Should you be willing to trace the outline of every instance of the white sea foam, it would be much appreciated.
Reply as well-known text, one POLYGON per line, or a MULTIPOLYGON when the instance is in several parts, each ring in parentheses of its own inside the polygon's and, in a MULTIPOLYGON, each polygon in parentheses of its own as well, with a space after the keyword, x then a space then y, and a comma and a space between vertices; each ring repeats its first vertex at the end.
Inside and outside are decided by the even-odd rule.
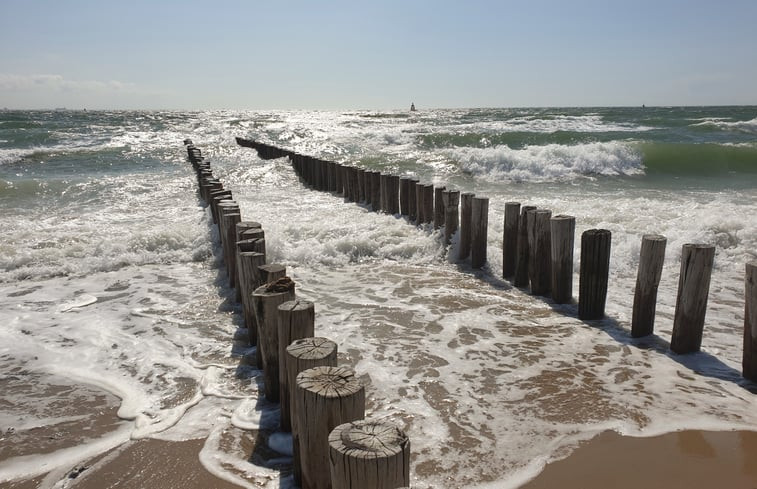
POLYGON ((462 169, 474 175, 493 180, 529 181, 562 180, 580 177, 601 175, 610 176, 643 174, 642 157, 633 145, 619 142, 578 144, 570 146, 554 144, 539 146, 530 146, 520 149, 513 149, 507 146, 498 146, 490 148, 461 148, 445 150, 444 154, 453 160, 459 162, 462 169))

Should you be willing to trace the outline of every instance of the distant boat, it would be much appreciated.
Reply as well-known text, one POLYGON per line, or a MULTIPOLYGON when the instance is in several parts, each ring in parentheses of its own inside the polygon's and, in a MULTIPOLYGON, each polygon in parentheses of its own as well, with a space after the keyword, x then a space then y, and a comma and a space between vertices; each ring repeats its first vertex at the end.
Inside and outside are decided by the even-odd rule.
POLYGON ((410 111, 412 112, 416 111, 416 109, 414 103, 411 103, 410 111))

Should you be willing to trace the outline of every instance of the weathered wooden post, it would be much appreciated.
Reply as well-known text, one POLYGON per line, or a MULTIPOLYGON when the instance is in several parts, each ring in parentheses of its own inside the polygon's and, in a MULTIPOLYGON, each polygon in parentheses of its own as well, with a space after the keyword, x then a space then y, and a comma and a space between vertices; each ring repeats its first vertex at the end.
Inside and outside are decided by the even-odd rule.
POLYGON ((475 269, 483 267, 487 260, 488 228, 488 207, 489 199, 482 197, 474 197, 472 201, 471 218, 471 266, 475 269))
POLYGON ((521 212, 518 225, 517 258, 516 269, 513 281, 513 285, 517 287, 525 287, 529 285, 529 257, 530 251, 527 218, 529 212, 535 210, 536 206, 525 205, 521 207, 521 212))
POLYGON ((372 195, 371 200, 372 210, 375 212, 381 212, 381 172, 375 171, 371 173, 371 187, 372 195))
POLYGON ((364 195, 365 190, 364 183, 364 170, 359 168, 355 168, 356 176, 356 197, 355 202, 359 203, 364 201, 364 195))
POLYGON ((286 268, 284 265, 276 264, 263 264, 258 267, 258 274, 260 282, 257 286, 260 286, 274 282, 286 276, 286 268))
POLYGON ((334 178, 336 186, 334 192, 340 195, 344 194, 343 193, 344 185, 344 177, 343 168, 341 164, 334 162, 334 178))
POLYGON ((359 189, 358 188, 358 172, 357 168, 353 167, 349 167, 349 179, 350 179, 349 183, 350 187, 349 200, 352 202, 358 202, 359 189))
POLYGON ((224 260, 229 278, 229 285, 235 288, 237 284, 236 257, 236 227, 237 223, 241 222, 241 215, 238 206, 234 207, 223 207, 222 216, 223 228, 222 230, 224 238, 222 240, 224 260))
POLYGON ((701 346, 709 289, 712 268, 714 260, 715 247, 711 245, 697 244, 684 244, 682 250, 679 283, 670 349, 675 353, 682 354, 699 351, 701 346))
POLYGON ((269 401, 278 402, 280 397, 279 389, 278 332, 278 306, 283 303, 295 299, 295 284, 287 276, 274 282, 261 286, 253 292, 253 298, 258 328, 258 355, 262 360, 265 395, 269 401))
POLYGON ((242 275, 243 272, 241 268, 239 254, 241 251, 236 244, 242 239, 242 233, 251 229, 258 229, 262 231, 260 223, 252 221, 239 221, 236 226, 236 235, 234 243, 236 268, 237 272, 236 295, 236 302, 241 303, 242 301, 243 287, 246 280, 242 275))
POLYGON ((466 260, 470 254, 471 248, 472 204, 473 206, 474 193, 461 193, 460 220, 458 254, 458 260, 466 260))
POLYGON ((532 255, 529 259, 533 258, 533 273, 531 279, 531 294, 536 295, 544 296, 549 295, 551 287, 551 228, 550 223, 551 215, 551 211, 546 209, 537 209, 533 211, 533 236, 532 255))
POLYGON ((757 261, 751 261, 746 264, 745 283, 745 306, 743 340, 742 373, 744 378, 757 383, 757 261))
POLYGON ((390 175, 388 179, 388 185, 389 183, 387 198, 387 206, 388 204, 387 212, 392 215, 400 214, 399 196, 400 184, 400 180, 399 176, 394 175, 390 175))
POLYGON ((452 236, 457 232, 459 224, 459 211, 460 191, 446 190, 443 193, 443 203, 445 214, 445 221, 444 225, 445 233, 445 244, 448 245, 451 243, 452 236))
POLYGON ((517 260, 518 227, 520 211, 520 203, 516 202, 505 202, 503 237, 503 278, 510 279, 515 275, 517 260))
POLYGON ((579 287, 579 301, 578 314, 580 319, 588 320, 604 318, 608 281, 611 244, 611 231, 604 229, 590 229, 582 233, 581 244, 579 287))
POLYGON ((434 226, 434 229, 440 229, 444 225, 445 221, 445 208, 443 200, 443 193, 447 188, 443 186, 441 187, 434 187, 434 218, 433 222, 434 226))
POLYGON ((258 327, 253 304, 252 293, 259 285, 257 268, 265 263, 265 254, 257 252, 239 252, 239 260, 240 270, 243 270, 239 277, 244 277, 242 284, 242 307, 245 326, 248 330, 249 342, 250 346, 257 346, 257 333, 258 327))
POLYGON ((286 369, 288 393, 290 401, 290 416, 293 445, 293 474, 295 485, 301 487, 301 470, 299 440, 299 434, 295 404, 296 386, 296 379, 300 372, 316 367, 323 366, 337 367, 337 344, 323 337, 312 337, 294 340, 286 349, 286 369))
POLYGON ((654 328, 657 294, 658 288, 661 278, 666 246, 666 237, 659 235, 648 234, 642 237, 641 250, 634 297, 631 335, 636 338, 653 334, 654 328))
POLYGON ((410 449, 410 442, 404 431, 387 421, 359 420, 338 425, 329 435, 330 457, 329 456, 332 489, 392 489, 409 485, 410 449))
POLYGON ((423 210, 424 224, 429 223, 433 223, 434 215, 434 187, 431 183, 423 186, 423 210))
POLYGON ((551 230, 551 290, 553 300, 559 304, 570 303, 572 300, 575 222, 575 216, 558 215, 551 218, 550 222, 551 230))
POLYGON ((348 367, 323 367, 310 368, 298 374, 296 381, 295 402, 296 424, 299 435, 300 460, 302 472, 302 489, 326 489, 331 487, 329 463, 329 446, 328 437, 332 430, 341 424, 364 418, 365 404, 365 392, 364 387, 352 369, 348 367))
POLYGON ((286 432, 291 431, 290 406, 290 401, 288 384, 289 378, 286 369, 286 349, 295 340, 314 336, 315 307, 313 302, 299 299, 294 300, 282 303, 278 306, 279 320, 278 324, 279 374, 280 388, 279 386, 281 416, 280 423, 281 429, 286 432))
POLYGON ((421 225, 425 222, 423 213, 424 205, 424 183, 416 182, 415 186, 416 206, 416 210, 415 221, 416 225, 421 225))
POLYGON ((417 188, 418 180, 414 179, 409 179, 408 186, 408 214, 407 214, 409 222, 416 222, 417 218, 417 188))
POLYGON ((388 207, 389 179, 389 175, 381 173, 380 178, 380 196, 379 207, 380 211, 384 213, 387 212, 388 207))
POLYGON ((407 177, 400 177, 400 191, 399 196, 400 210, 400 214, 405 216, 409 215, 409 197, 410 179, 407 177))

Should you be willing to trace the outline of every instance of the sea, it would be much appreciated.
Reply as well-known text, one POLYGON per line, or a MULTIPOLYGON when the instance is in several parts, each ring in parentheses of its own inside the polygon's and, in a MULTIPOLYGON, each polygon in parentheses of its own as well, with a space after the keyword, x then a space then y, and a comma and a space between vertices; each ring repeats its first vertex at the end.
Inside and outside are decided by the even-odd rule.
POLYGON ((366 385, 366 417, 396 422, 411 439, 411 484, 417 488, 515 488, 604 430, 641 438, 681 430, 756 430, 757 386, 741 378, 745 264, 757 255, 757 106, 727 107, 534 108, 313 111, 0 111, 0 482, 41 477, 44 487, 63 487, 70 469, 139 439, 205 440, 197 461, 215 475, 244 487, 291 487, 290 439, 277 431, 277 406, 265 400, 251 350, 244 347, 241 308, 229 286, 211 216, 197 194, 197 182, 182 141, 191 138, 241 207, 242 218, 263 224, 269 262, 285 264, 300 297, 315 302, 317 334, 337 342, 340 363, 353 367, 366 385), (303 185, 286 158, 262 160, 253 149, 237 146, 237 136, 317 157, 489 197, 487 264, 479 271, 456 259, 458 236, 446 247, 442 232, 303 185), (574 302, 560 306, 502 279, 503 209, 508 200, 576 217, 574 302), (706 243, 716 246, 701 353, 678 355, 669 352, 683 244, 706 243), (581 232, 597 227, 613 233, 605 320, 582 321, 576 316, 581 232), (653 336, 633 340, 629 328, 642 235, 661 234, 668 238, 653 336), (240 448, 251 437, 267 447, 264 456, 253 457, 240 448))

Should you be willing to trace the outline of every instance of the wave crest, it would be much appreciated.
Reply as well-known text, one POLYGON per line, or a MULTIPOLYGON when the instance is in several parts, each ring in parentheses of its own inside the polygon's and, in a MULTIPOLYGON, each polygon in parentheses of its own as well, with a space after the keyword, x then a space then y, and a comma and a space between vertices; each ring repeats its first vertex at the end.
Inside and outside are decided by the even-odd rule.
POLYGON ((626 175, 643 174, 642 155, 633 145, 615 142, 572 145, 551 144, 539 146, 527 146, 521 149, 514 149, 502 145, 489 148, 457 148, 444 151, 444 155, 460 163, 462 171, 479 176, 517 181, 535 181, 568 180, 580 177, 626 175))

